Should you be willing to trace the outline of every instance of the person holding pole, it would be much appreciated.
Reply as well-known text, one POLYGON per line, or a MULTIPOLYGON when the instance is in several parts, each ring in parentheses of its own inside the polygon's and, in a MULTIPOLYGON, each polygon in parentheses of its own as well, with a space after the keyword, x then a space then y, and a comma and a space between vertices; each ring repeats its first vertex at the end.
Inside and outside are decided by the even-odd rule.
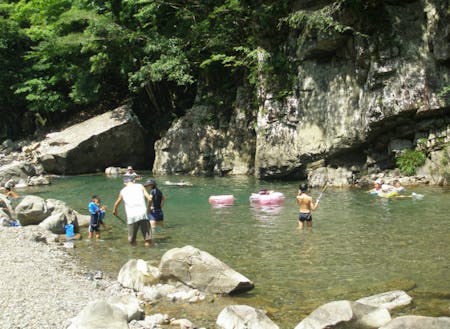
POLYGON ((151 231, 150 224, 147 218, 147 204, 146 199, 151 202, 152 198, 146 190, 143 185, 134 183, 134 177, 125 176, 123 179, 125 186, 120 192, 113 209, 113 215, 117 217, 117 208, 123 200, 125 207, 125 211, 127 216, 128 232, 128 241, 132 246, 136 246, 137 231, 140 227, 144 239, 144 243, 147 248, 151 243, 151 231))
POLYGON ((307 194, 307 185, 302 183, 299 187, 297 198, 297 203, 299 206, 298 229, 304 229, 304 222, 306 222, 307 227, 312 227, 312 213, 317 207, 321 197, 314 203, 312 197, 307 194))

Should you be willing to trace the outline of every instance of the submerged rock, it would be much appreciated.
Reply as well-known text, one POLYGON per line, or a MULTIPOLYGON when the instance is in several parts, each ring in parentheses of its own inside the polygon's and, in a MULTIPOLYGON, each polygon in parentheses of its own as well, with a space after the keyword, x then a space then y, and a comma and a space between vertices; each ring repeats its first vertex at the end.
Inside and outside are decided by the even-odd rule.
POLYGON ((385 325, 378 329, 406 329, 404 328, 411 329, 446 329, 450 328, 450 317, 434 317, 416 316, 410 315, 412 316, 402 316, 394 319, 385 325))
POLYGON ((343 300, 328 303, 320 306, 298 324, 294 329, 323 329, 332 327, 340 324, 355 325, 359 328, 377 328, 385 324, 391 320, 391 317, 387 309, 374 307, 354 302, 343 300))
POLYGON ((356 302, 376 307, 386 308, 390 310, 397 307, 407 305, 412 302, 412 298, 406 292, 399 290, 394 291, 386 292, 383 293, 363 298, 356 300, 356 302))

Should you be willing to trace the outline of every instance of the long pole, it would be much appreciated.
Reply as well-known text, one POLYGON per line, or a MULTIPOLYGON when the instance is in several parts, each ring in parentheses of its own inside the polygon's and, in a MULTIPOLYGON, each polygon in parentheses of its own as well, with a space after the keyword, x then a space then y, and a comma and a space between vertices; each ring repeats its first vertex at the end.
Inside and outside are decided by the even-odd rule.
POLYGON ((125 224, 127 224, 119 215, 115 215, 115 217, 116 217, 125 224))
POLYGON ((322 190, 317 199, 316 204, 317 204, 319 203, 321 198, 322 198, 324 191, 328 188, 326 187, 328 186, 326 182, 325 185, 322 190))

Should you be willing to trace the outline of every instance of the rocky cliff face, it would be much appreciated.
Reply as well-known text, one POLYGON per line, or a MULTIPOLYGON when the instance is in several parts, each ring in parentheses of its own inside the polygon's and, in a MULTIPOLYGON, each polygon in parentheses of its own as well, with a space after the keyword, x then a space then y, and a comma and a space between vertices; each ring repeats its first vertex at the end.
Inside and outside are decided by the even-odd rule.
POLYGON ((355 8, 350 1, 340 5, 332 1, 297 1, 296 13, 318 18, 315 22, 292 25, 286 40, 287 55, 295 66, 288 97, 280 101, 275 95, 265 75, 261 74, 258 91, 259 107, 253 124, 242 124, 237 110, 233 115, 227 131, 223 129, 199 129, 202 133, 186 133, 178 122, 156 146, 156 159, 154 169, 159 172, 179 171, 197 173, 201 167, 212 173, 222 166, 230 173, 253 173, 260 178, 333 176, 337 185, 351 184, 359 175, 378 172, 395 166, 395 154, 405 148, 415 148, 421 139, 430 140, 439 135, 441 147, 450 140, 447 133, 450 122, 447 99, 438 95, 449 82, 450 63, 448 19, 448 0, 390 1, 361 1, 360 7, 355 8), (167 147, 178 139, 190 144, 189 149, 167 147), (217 148, 205 136, 220 135, 221 146, 217 148), (209 163, 206 167, 200 161, 210 152, 209 163), (230 151, 240 161, 230 161, 230 151), (241 145, 244 140, 246 146, 236 149, 236 145, 241 145), (189 163, 193 166, 188 168, 181 163, 189 163))

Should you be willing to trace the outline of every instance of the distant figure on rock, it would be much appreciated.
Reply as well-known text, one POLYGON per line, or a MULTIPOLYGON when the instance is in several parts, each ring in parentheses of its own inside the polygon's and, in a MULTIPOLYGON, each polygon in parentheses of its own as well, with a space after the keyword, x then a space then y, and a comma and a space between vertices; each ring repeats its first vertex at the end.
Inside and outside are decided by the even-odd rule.
POLYGON ((101 206, 101 201, 99 197, 95 195, 93 195, 91 201, 88 205, 88 209, 90 213, 91 218, 90 220, 90 224, 88 229, 89 235, 88 234, 89 239, 93 237, 93 233, 95 232, 96 238, 100 240, 100 226, 105 226, 103 219, 104 219, 106 207, 105 206, 101 206))
POLYGON ((154 229, 158 226, 164 226, 164 214, 162 208, 164 206, 166 199, 162 192, 158 189, 155 181, 150 179, 145 182, 143 186, 151 188, 150 189, 149 193, 153 199, 148 202, 148 206, 149 218, 152 229, 154 229))
POLYGON ((134 178, 125 176, 123 179, 125 186, 120 192, 118 197, 114 205, 113 215, 117 217, 117 209, 121 202, 124 202, 127 217, 128 231, 128 240, 132 247, 136 245, 137 232, 140 227, 145 242, 145 246, 150 246, 151 242, 151 231, 150 224, 147 218, 147 204, 145 199, 151 202, 152 198, 142 184, 135 184, 134 178))
POLYGON ((5 194, 8 199, 16 199, 20 197, 19 194, 12 190, 11 187, 7 186, 9 187, 5 187, 5 194))
POLYGON ((299 191, 297 197, 297 202, 299 206, 298 228, 303 230, 304 226, 304 222, 306 221, 307 227, 312 227, 312 211, 316 209, 318 205, 318 202, 314 203, 312 197, 307 194, 307 184, 300 184, 299 191))
POLYGON ((126 174, 125 172, 124 177, 130 177, 134 179, 134 180, 138 180, 142 178, 140 175, 135 172, 132 166, 128 166, 127 169, 126 174))

